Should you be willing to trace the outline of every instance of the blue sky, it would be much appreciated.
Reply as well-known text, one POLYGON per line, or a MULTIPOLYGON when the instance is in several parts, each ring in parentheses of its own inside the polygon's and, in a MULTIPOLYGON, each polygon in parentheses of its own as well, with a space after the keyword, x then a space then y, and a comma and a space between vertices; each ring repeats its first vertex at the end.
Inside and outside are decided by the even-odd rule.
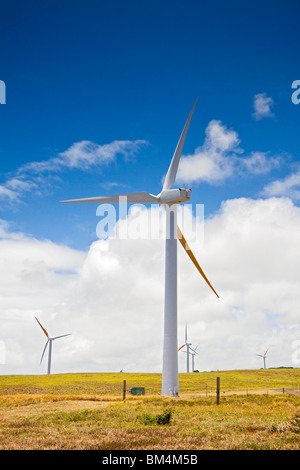
POLYGON ((204 142, 206 127, 211 120, 218 120, 238 134, 245 156, 255 151, 284 156, 282 163, 275 171, 262 175, 245 175, 242 179, 234 174, 217 185, 193 182, 193 201, 204 203, 206 216, 218 209, 223 199, 239 196, 256 196, 268 182, 289 174, 291 163, 298 160, 297 131, 299 127, 299 108, 291 103, 291 83, 298 77, 299 7, 296 2, 237 2, 203 2, 187 1, 137 2, 55 1, 2 2, 1 55, 1 79, 5 81, 7 89, 7 104, 1 107, 1 179, 2 185, 24 165, 31 162, 48 160, 69 149, 74 143, 86 140, 101 145, 118 140, 144 140, 148 142, 128 160, 120 156, 103 168, 92 167, 91 171, 67 170, 47 174, 46 181, 40 183, 41 194, 26 191, 17 204, 7 206, 3 200, 2 217, 15 223, 19 229, 39 237, 70 243, 77 247, 87 247, 95 224, 95 208, 59 207, 58 200, 143 189, 156 193, 160 191, 161 178, 166 171, 183 126, 195 99, 199 98, 183 153, 191 153, 204 142), (254 95, 264 93, 273 99, 272 116, 257 120, 253 117, 254 95), (90 226, 86 233, 66 237, 66 230, 80 214, 80 220, 90 226), (104 187, 106 182, 123 184, 112 188, 104 187), (53 218, 61 220, 53 226, 53 218))
MULTIPOLYGON (((109 280, 112 270, 120 282, 119 293, 127 292, 117 267, 137 266, 151 284, 151 275, 135 256, 138 245, 96 244, 96 205, 62 205, 59 200, 145 190, 157 195, 161 190, 163 180, 185 122, 197 96, 198 101, 187 136, 179 168, 177 184, 192 187, 192 203, 204 204, 206 244, 201 256, 223 298, 220 310, 229 323, 210 324, 207 315, 200 322, 191 299, 198 291, 198 278, 186 288, 190 298, 181 297, 190 307, 191 317, 180 316, 181 331, 188 320, 198 336, 205 332, 206 351, 212 346, 210 359, 203 368, 228 368, 228 362, 219 363, 218 355, 221 350, 232 367, 244 365, 255 367, 253 348, 265 350, 271 342, 280 351, 287 342, 286 363, 290 362, 292 344, 300 335, 297 313, 298 245, 300 186, 299 146, 300 105, 292 104, 292 82, 300 79, 299 60, 299 3, 295 1, 156 1, 46 0, 42 2, 1 0, 0 79, 6 83, 6 104, 0 106, 0 234, 3 240, 1 285, 4 298, 0 314, 7 322, 1 333, 11 357, 9 370, 18 370, 20 354, 11 353, 18 343, 10 343, 14 330, 10 318, 22 319, 29 332, 33 313, 50 323, 58 314, 63 330, 73 321, 79 340, 73 346, 74 357, 85 357, 86 350, 99 357, 87 340, 89 332, 81 330, 80 314, 87 320, 95 305, 103 304, 113 319, 117 304, 112 303, 109 280), (245 363, 234 363, 233 354, 244 342, 245 335, 249 338, 245 363), (95 278, 107 288, 99 299, 86 280, 95 278), (74 306, 71 301, 74 290, 85 293, 74 306), (221 344, 219 348, 209 327, 213 328, 221 344), (248 274, 242 289, 243 266, 248 274), (253 317, 262 337, 250 322, 253 317), (259 290, 264 284, 267 301, 259 290), (15 299, 7 293, 20 291, 15 299), (282 280, 277 278, 277 272, 284 273, 282 280), (75 272, 80 273, 75 280, 70 274, 75 272), (104 262, 104 272, 97 271, 104 262), (230 254, 234 259, 230 271, 230 254)), ((144 300, 142 288, 140 298, 133 297, 125 309, 138 319, 144 300)), ((135 349, 128 352, 128 369, 136 370, 145 366, 135 362, 135 349)), ((104 353, 110 345, 103 343, 104 369, 120 366, 104 353)), ((220 318, 213 300, 204 301, 205 311, 220 318)), ((160 272, 155 253, 149 245, 149 262, 160 272)), ((153 283, 153 300, 162 285, 153 283)), ((151 319, 147 329, 157 333, 151 319)), ((160 358, 152 357, 152 364, 160 364, 160 358)), ((189 279, 190 273, 188 264, 184 269, 189 279)), ((135 283, 128 270, 128 282, 135 283)), ((97 322, 108 322, 104 315, 97 322)))

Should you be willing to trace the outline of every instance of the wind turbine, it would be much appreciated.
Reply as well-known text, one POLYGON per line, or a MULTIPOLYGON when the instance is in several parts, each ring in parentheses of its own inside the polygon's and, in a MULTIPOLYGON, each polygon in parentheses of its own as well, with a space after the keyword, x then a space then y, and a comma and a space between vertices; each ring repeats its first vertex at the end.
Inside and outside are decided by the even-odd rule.
POLYGON ((198 344, 195 349, 190 348, 192 352, 190 352, 190 353, 192 357, 192 372, 194 372, 194 358, 196 353, 198 356, 198 352, 196 351, 199 345, 200 344, 198 344))
POLYGON ((264 368, 265 370, 266 368, 266 357, 267 357, 266 355, 268 351, 269 347, 263 355, 258 354, 256 355, 263 358, 264 368))
POLYGON ((67 203, 142 203, 155 202, 164 206, 166 210, 166 229, 165 252, 165 289, 164 312, 164 332, 162 378, 162 395, 172 396, 179 396, 178 363, 177 322, 177 239, 178 239, 193 263, 212 290, 219 297, 217 293, 212 286, 191 250, 177 224, 177 204, 190 200, 191 190, 183 189, 171 189, 175 181, 179 163, 184 143, 188 129, 197 101, 196 101, 187 120, 174 153, 164 181, 162 190, 157 196, 147 192, 138 192, 118 194, 113 195, 69 200, 60 202, 67 203))
POLYGON ((185 342, 178 350, 178 352, 186 346, 187 348, 187 350, 183 352, 186 352, 187 354, 187 368, 186 372, 189 373, 189 361, 190 351, 190 347, 192 344, 193 343, 189 343, 187 339, 187 324, 186 322, 185 333, 185 342))
POLYGON ((56 339, 71 335, 72 334, 67 334, 53 337, 49 337, 48 333, 47 332, 36 317, 35 317, 38 323, 47 337, 48 339, 46 343, 41 357, 40 363, 40 365, 42 361, 47 347, 49 343, 48 362, 47 374, 51 374, 51 368, 52 348, 52 342, 56 339))

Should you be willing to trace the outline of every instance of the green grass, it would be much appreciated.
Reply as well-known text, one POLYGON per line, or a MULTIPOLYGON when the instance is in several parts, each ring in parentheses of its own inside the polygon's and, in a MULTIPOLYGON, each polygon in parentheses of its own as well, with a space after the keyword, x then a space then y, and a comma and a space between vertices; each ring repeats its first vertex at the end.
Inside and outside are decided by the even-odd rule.
POLYGON ((163 449, 172 450, 217 449, 299 450, 300 444, 300 395, 282 393, 282 389, 295 388, 300 382, 300 369, 270 369, 266 370, 223 371, 188 374, 180 374, 180 398, 160 397, 161 374, 87 373, 83 374, 60 374, 48 376, 0 376, 0 449, 93 449, 98 450, 163 449), (132 387, 145 387, 146 395, 136 397, 127 393, 126 400, 122 400, 123 379, 127 382, 127 391, 132 387), (217 375, 221 380, 221 404, 216 405, 215 387, 217 375), (209 393, 206 397, 206 385, 209 393))

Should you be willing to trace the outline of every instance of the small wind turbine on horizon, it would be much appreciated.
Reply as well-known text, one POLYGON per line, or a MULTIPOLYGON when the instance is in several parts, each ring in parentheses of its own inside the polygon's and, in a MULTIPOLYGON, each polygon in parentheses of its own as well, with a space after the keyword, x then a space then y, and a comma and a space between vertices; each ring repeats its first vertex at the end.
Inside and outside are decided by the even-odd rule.
POLYGON ((186 322, 185 333, 185 343, 178 349, 178 353, 181 350, 186 346, 186 351, 184 351, 187 355, 186 372, 189 373, 189 357, 191 354, 192 358, 192 373, 194 370, 194 358, 195 354, 199 354, 196 351, 198 344, 197 347, 195 349, 191 348, 192 343, 189 343, 187 337, 187 324, 186 322))
POLYGON ((179 396, 178 358, 177 323, 177 239, 178 239, 191 260, 216 296, 219 297, 217 293, 209 281, 190 248, 177 224, 177 204, 189 201, 191 196, 191 189, 171 189, 175 181, 182 151, 188 129, 197 101, 196 100, 184 127, 171 161, 170 165, 165 178, 162 190, 159 194, 154 195, 145 191, 96 197, 69 200, 60 202, 67 203, 120 203, 124 202, 129 203, 157 203, 163 205, 166 210, 166 229, 165 252, 165 289, 164 312, 164 333, 162 379, 162 395, 172 396, 179 396))
POLYGON ((46 350, 48 345, 49 345, 48 359, 47 374, 51 374, 51 368, 52 350, 52 342, 56 339, 71 335, 72 334, 66 334, 53 337, 49 337, 48 333, 45 329, 41 324, 37 318, 35 317, 38 323, 48 339, 46 343, 41 357, 40 364, 41 364, 46 350))
POLYGON ((194 362, 195 354, 199 355, 197 351, 196 351, 199 345, 199 344, 194 348, 196 349, 192 349, 191 347, 191 351, 190 353, 192 357, 192 371, 193 373, 195 369, 194 368, 194 362))
POLYGON ((266 357, 267 357, 266 355, 268 351, 269 347, 263 355, 257 354, 256 355, 263 358, 264 368, 265 370, 266 368, 266 357))

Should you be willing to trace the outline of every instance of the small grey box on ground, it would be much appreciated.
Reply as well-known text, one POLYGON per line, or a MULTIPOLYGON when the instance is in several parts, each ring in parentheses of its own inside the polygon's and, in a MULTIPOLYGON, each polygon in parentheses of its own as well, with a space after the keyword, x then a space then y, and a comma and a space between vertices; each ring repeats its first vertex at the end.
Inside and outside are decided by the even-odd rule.
POLYGON ((133 395, 145 395, 145 388, 143 387, 134 387, 128 392, 131 393, 133 395))

